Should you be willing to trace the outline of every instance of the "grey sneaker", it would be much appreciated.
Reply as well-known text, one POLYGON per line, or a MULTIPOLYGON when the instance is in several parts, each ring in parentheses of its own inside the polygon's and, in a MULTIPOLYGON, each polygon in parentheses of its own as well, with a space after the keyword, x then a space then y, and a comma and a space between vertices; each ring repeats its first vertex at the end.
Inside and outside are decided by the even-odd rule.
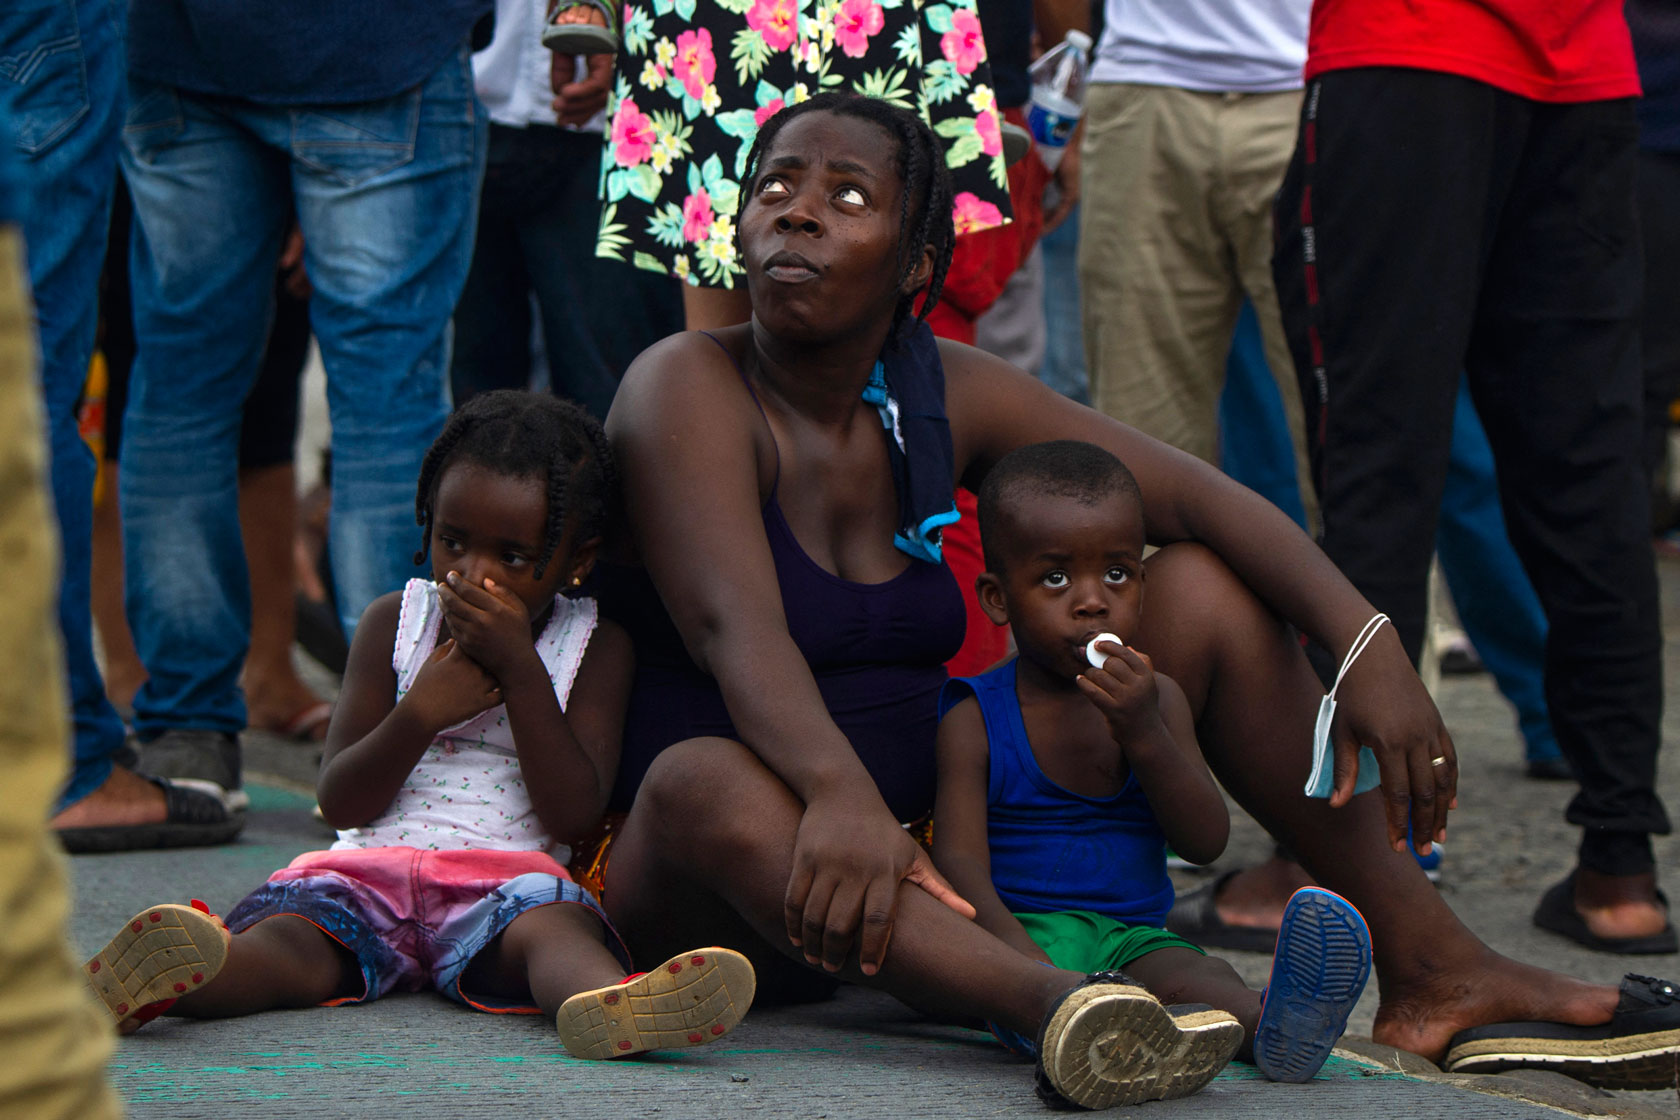
POLYGON ((171 729, 150 740, 139 743, 139 773, 166 779, 178 787, 201 790, 218 798, 229 812, 242 812, 249 806, 250 799, 241 784, 241 752, 237 736, 229 733, 198 729, 171 729))

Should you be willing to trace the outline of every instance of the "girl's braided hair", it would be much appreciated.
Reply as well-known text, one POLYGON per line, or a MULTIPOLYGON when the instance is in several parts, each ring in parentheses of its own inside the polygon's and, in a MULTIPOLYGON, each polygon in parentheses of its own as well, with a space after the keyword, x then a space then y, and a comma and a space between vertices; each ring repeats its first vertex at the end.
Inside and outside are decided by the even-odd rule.
POLYGON ((445 467, 455 462, 469 462, 509 477, 542 479, 546 486, 548 508, 544 540, 533 571, 539 579, 556 552, 570 519, 576 526, 576 540, 585 541, 604 534, 615 503, 617 478, 612 455, 600 422, 575 403, 548 395, 515 390, 498 390, 476 395, 453 414, 425 456, 417 485, 416 518, 422 529, 422 542, 413 562, 423 563, 429 550, 436 487, 445 467))
MULTIPOLYGON (((954 245, 953 188, 942 142, 918 114, 883 100, 844 92, 826 92, 780 110, 761 127, 749 152, 736 214, 737 251, 739 247, 741 220, 750 201, 762 153, 770 149, 782 129, 794 119, 811 112, 826 112, 867 120, 878 125, 897 140, 897 167, 902 185, 898 264, 900 281, 910 276, 918 265, 923 246, 933 245, 935 253, 934 265, 917 323, 926 318, 938 301, 951 260, 954 245)), ((905 330, 917 293, 912 291, 901 298, 894 315, 894 333, 905 330)))

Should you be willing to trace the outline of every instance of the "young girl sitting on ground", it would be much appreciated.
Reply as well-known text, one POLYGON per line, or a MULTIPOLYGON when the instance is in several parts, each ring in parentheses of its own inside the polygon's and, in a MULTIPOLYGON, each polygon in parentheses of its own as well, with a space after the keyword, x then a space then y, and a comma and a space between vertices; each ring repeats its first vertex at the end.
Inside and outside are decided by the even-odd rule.
POLYGON ((501 390, 475 398, 451 419, 427 455, 418 483, 417 511, 435 582, 419 579, 371 604, 358 625, 317 788, 323 815, 341 831, 331 850, 301 855, 233 909, 226 928, 202 906, 154 906, 136 915, 86 967, 89 981, 125 1034, 161 1013, 213 1019, 277 1008, 372 1001, 388 991, 431 987, 482 1010, 546 1014, 574 1057, 605 1058, 710 1041, 738 1023, 752 1000, 756 977, 743 956, 717 947, 682 953, 650 973, 628 978, 629 957, 595 898, 569 879, 563 837, 583 835, 601 818, 616 769, 632 665, 630 641, 588 598, 567 598, 594 566, 614 487, 612 459, 599 425, 578 407, 546 396, 501 390))
MULTIPOLYGON (((1339 896, 1313 887, 1297 892, 1286 911, 1267 994, 1250 990, 1229 965, 1160 927, 1174 895, 1164 864, 1166 844, 1193 863, 1208 864, 1224 850, 1229 823, 1224 803, 1197 745, 1191 711, 1181 688, 1131 644, 1139 627, 1144 589, 1144 523, 1138 482, 1116 456, 1087 442, 1053 440, 1012 451, 993 466, 979 495, 979 525, 987 570, 976 582, 982 608, 994 623, 1011 625, 1020 656, 980 676, 952 680, 942 692, 934 834, 934 862, 975 910, 982 927, 1028 956, 1073 971, 1124 970, 1166 1004, 1197 1003, 1219 1008, 1195 1035, 1203 1049, 1168 1096, 1194 1092, 1237 1051, 1273 1080, 1306 1082, 1322 1067, 1363 987, 1372 964, 1369 936, 1359 911, 1339 896)), ((993 1027, 1011 1048, 1031 1049, 1028 1040, 993 1027)))

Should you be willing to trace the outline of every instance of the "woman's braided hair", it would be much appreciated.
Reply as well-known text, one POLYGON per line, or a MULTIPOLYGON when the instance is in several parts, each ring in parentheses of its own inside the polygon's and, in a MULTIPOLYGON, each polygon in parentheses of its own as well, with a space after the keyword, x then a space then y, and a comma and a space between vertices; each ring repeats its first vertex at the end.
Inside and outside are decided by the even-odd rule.
MULTIPOLYGON (((924 320, 938 301, 951 260, 954 242, 952 182, 941 140, 918 114, 881 99, 842 92, 825 92, 776 112, 760 129, 749 152, 735 220, 738 251, 741 220, 752 196, 760 158, 790 121, 810 112, 828 112, 874 122, 897 140, 897 167, 902 184, 898 273, 900 281, 914 273, 924 246, 933 245, 936 259, 917 321, 924 320)), ((904 330, 918 292, 904 294, 895 310, 894 331, 904 330)))
POLYGON ((539 579, 556 552, 570 519, 575 525, 577 542, 604 535, 615 504, 617 478, 612 455, 600 422, 576 404, 550 395, 513 390, 498 390, 476 395, 453 414, 425 456, 417 485, 416 518, 422 529, 422 544, 413 561, 422 564, 428 554, 437 484, 446 466, 456 462, 469 462, 509 477, 541 479, 545 482, 548 507, 544 540, 533 571, 539 579))

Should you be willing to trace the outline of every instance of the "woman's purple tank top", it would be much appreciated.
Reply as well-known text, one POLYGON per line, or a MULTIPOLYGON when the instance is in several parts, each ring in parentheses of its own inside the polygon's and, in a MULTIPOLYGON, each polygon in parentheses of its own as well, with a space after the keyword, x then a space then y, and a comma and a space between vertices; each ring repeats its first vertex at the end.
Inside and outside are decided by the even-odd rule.
MULTIPOLYGON (((913 560, 896 578, 868 585, 843 579, 821 568, 800 546, 780 509, 774 483, 762 514, 791 637, 809 665, 832 718, 849 739, 893 812, 903 821, 915 820, 932 809, 939 693, 947 677, 943 664, 960 648, 966 623, 957 581, 945 565, 913 560)), ((627 810, 646 771, 660 751, 676 742, 705 735, 739 739, 715 680, 695 666, 643 568, 603 567, 598 572, 603 611, 626 627, 635 642, 637 662, 613 807, 627 810)), ((753 388, 737 363, 736 368, 750 392, 753 388)))

